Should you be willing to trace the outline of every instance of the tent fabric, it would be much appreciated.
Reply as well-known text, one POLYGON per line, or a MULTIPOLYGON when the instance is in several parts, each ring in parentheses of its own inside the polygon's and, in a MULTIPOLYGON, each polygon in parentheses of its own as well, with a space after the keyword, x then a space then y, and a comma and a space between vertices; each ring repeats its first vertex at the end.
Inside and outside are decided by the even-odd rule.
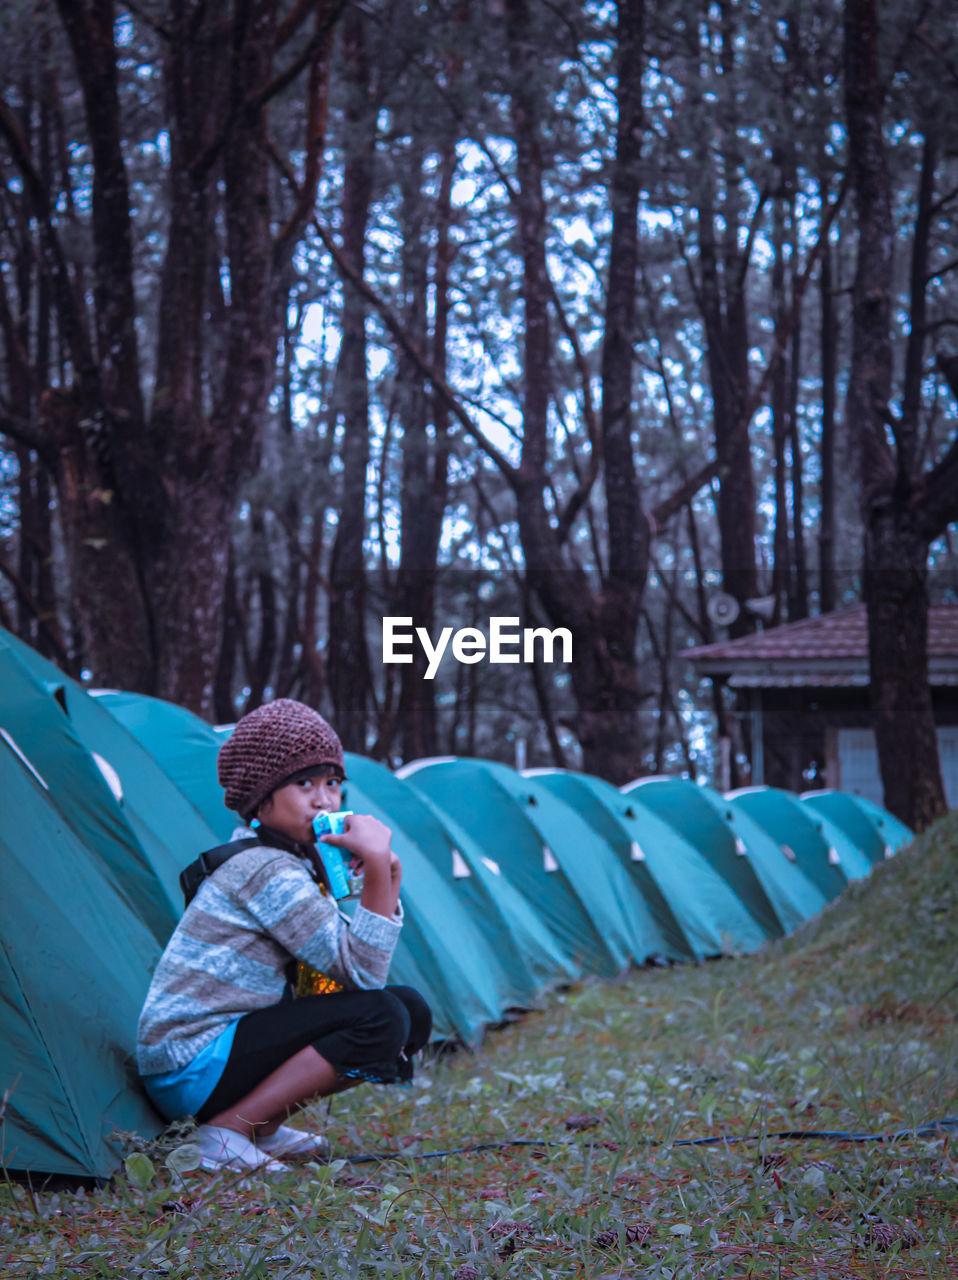
POLYGON ((855 804, 885 837, 888 847, 886 858, 910 841, 914 835, 909 828, 891 813, 867 798, 853 793, 851 798, 855 804))
POLYGON ((502 1010, 531 1004, 554 983, 572 980, 575 974, 563 952, 531 906, 507 881, 496 864, 455 820, 441 813, 430 800, 380 765, 347 752, 348 781, 345 790, 347 807, 354 807, 350 792, 355 783, 381 805, 390 822, 408 833, 454 895, 465 914, 481 932, 494 958, 494 971, 502 1010))
POLYGON ((866 855, 851 842, 839 828, 830 825, 831 840, 827 839, 824 830, 827 819, 800 804, 794 796, 775 788, 762 786, 730 793, 728 798, 732 807, 746 813, 777 841, 807 877, 818 886, 828 900, 836 897, 850 880, 868 876, 871 864, 866 855))
POLYGON ((14 651, 0 637, 0 727, 7 741, 23 754, 42 781, 49 807, 55 808, 89 852, 89 857, 99 860, 105 873, 160 942, 169 936, 177 918, 177 906, 155 871, 131 822, 129 811, 115 799, 100 767, 77 733, 76 724, 66 711, 65 688, 51 693, 49 686, 39 683, 20 662, 14 651))
POLYGON ((503 764, 481 760, 463 758, 410 765, 400 771, 402 778, 468 832, 500 869, 504 877, 528 900, 578 970, 610 975, 621 971, 631 961, 664 954, 667 946, 642 897, 606 844, 580 816, 532 779, 524 778, 503 764))
POLYGON ((404 925, 390 971, 390 980, 421 987, 432 1005, 435 1029, 444 1038, 456 1033, 467 1043, 475 1043, 485 1025, 500 1019, 507 978, 493 949, 419 845, 420 834, 406 829, 388 803, 402 787, 386 767, 347 753, 347 807, 377 817, 392 828, 394 849, 403 864, 402 896, 405 914, 404 925))
POLYGON ((827 901, 825 895, 789 857, 778 842, 743 810, 732 805, 727 797, 707 786, 699 787, 705 799, 721 814, 735 838, 737 852, 748 860, 777 916, 784 934, 788 934, 803 922, 823 909, 827 901))
POLYGON ((614 852, 638 886, 664 939, 666 959, 699 959, 732 950, 751 951, 761 944, 765 937, 730 888, 692 844, 648 807, 639 806, 608 782, 593 776, 555 769, 530 771, 530 775, 584 817, 614 852))
MULTIPOLYGON (((117 860, 125 878, 130 873, 130 859, 136 849, 152 874, 151 879, 163 905, 157 936, 165 942, 183 908, 177 875, 198 853, 223 841, 171 779, 151 752, 91 695, 24 644, 4 632, 0 634, 0 659, 18 663, 34 680, 55 691, 42 721, 22 730, 41 772, 55 744, 63 739, 62 724, 54 735, 47 733, 53 710, 68 722, 70 733, 88 757, 82 765, 74 751, 71 786, 65 790, 61 773, 50 780, 56 803, 71 806, 67 817, 94 827, 102 826, 108 813, 132 834, 131 851, 117 860), (106 768, 114 773, 122 790, 122 800, 109 795, 101 775, 94 792, 86 793, 80 774, 88 778, 106 768), (95 769, 90 758, 102 762, 95 769)), ((4 692, 2 714, 7 715, 11 708, 4 692)), ((100 847, 95 832, 91 831, 92 848, 100 847)))
POLYGON ((766 937, 778 938, 823 907, 826 896, 800 872, 792 868, 778 845, 745 814, 738 815, 719 793, 681 778, 653 777, 628 785, 623 791, 637 804, 643 804, 684 835, 736 895, 766 937))
MULTIPOLYGON (((516 803, 529 815, 558 862, 558 872, 566 878, 573 892, 600 928, 607 931, 607 943, 615 942, 624 955, 626 964, 664 955, 666 943, 642 895, 608 846, 576 810, 556 797, 534 779, 527 778, 505 765, 495 765, 495 771, 503 786, 509 789, 516 803)), ((544 853, 543 866, 548 866, 544 853)))
POLYGON ((91 696, 144 748, 191 805, 213 834, 217 843, 228 841, 236 823, 235 817, 225 807, 215 768, 215 757, 224 738, 213 727, 186 709, 158 698, 112 690, 91 690, 91 696))
POLYGON ((49 795, 5 740, 0 740, 0 786, 4 799, 4 821, 0 834, 3 889, 0 905, 0 1088, 8 1093, 3 1124, 3 1162, 6 1169, 108 1178, 120 1160, 120 1144, 109 1136, 115 1129, 153 1137, 163 1124, 137 1086, 133 1058, 136 1017, 161 947, 125 897, 118 891, 104 861, 91 851, 50 801, 49 795))
POLYGON ((889 813, 861 797, 852 794, 830 790, 803 793, 799 798, 800 803, 826 818, 842 830, 845 834, 866 856, 872 865, 887 858, 911 839, 911 831, 889 813))
POLYGON ((863 849, 857 840, 853 839, 843 825, 835 822, 826 814, 812 810, 801 804, 797 797, 785 793, 790 805, 794 805, 811 818, 813 825, 820 834, 827 847, 830 862, 837 860, 837 864, 848 880, 861 879, 867 877, 870 873, 873 862, 867 850, 863 849))
POLYGON ((799 797, 800 803, 807 809, 828 819, 842 830, 861 850, 872 865, 884 859, 887 846, 878 829, 869 819, 850 795, 832 791, 822 791, 813 793, 806 793, 799 797))

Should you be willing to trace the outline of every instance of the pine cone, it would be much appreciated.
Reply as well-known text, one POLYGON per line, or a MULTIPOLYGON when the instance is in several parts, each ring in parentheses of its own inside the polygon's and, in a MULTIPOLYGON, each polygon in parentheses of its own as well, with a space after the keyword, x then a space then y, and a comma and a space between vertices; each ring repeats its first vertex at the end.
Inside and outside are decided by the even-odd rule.
POLYGON ((469 1263, 464 1263, 453 1273, 453 1280, 480 1280, 480 1272, 475 1266, 469 1263))
POLYGON ((870 1223, 866 1230, 865 1235, 866 1243, 873 1245, 877 1251, 886 1251, 899 1242, 902 1250, 913 1247, 919 1243, 920 1237, 907 1221, 904 1226, 898 1226, 893 1224, 880 1222, 870 1223))
POLYGON ((510 1235, 514 1236, 518 1235, 525 1236, 532 1234, 533 1228, 530 1224, 506 1219, 497 1219, 488 1229, 489 1234, 495 1238, 510 1235))
MULTIPOLYGON (((625 1226, 625 1243, 643 1245, 647 1243, 654 1233, 654 1227, 648 1223, 635 1223, 625 1226)), ((596 1233, 593 1238, 594 1245, 599 1248, 606 1249, 614 1247, 618 1239, 618 1232, 613 1229, 605 1229, 596 1233)))
POLYGON ((162 1212, 173 1214, 189 1214, 196 1203, 195 1199, 185 1199, 183 1200, 169 1200, 161 1203, 160 1207, 162 1212))
POLYGON ((653 1225, 649 1223, 636 1223, 626 1226, 626 1242, 642 1245, 646 1244, 655 1233, 655 1229, 653 1225))
POLYGON ((601 1115, 585 1113, 571 1115, 565 1119, 565 1128, 570 1131, 580 1131, 590 1129, 597 1126, 601 1123, 603 1118, 601 1115))

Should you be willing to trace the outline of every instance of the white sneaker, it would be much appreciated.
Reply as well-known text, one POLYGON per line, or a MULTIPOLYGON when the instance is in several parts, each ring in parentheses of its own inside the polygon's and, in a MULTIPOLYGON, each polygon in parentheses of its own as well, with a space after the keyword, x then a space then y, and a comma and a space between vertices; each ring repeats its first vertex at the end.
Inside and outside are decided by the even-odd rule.
POLYGON ((319 1161, 328 1161, 331 1149, 326 1136, 292 1128, 281 1124, 272 1134, 256 1137, 256 1148, 262 1153, 291 1158, 313 1159, 319 1161))
POLYGON ((199 1145, 201 1158, 201 1168, 207 1171, 226 1170, 272 1174, 287 1172, 287 1166, 260 1151, 252 1142, 237 1132, 225 1127, 203 1124, 196 1129, 196 1139, 199 1145))

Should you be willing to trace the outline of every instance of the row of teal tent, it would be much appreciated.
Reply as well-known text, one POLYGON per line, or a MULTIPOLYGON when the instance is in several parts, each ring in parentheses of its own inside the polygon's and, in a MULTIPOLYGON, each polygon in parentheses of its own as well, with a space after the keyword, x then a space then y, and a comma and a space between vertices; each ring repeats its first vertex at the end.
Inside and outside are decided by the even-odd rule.
MULTIPOLYGON (((634 963, 683 961, 752 951, 792 930, 911 837, 889 814, 856 797, 830 791, 801 796, 759 787, 727 796, 678 778, 646 778, 620 790, 593 776, 555 770, 517 772, 499 763, 455 758, 415 762, 397 771, 347 753, 346 807, 380 816, 391 827, 404 870, 405 925, 389 979, 419 987, 434 1008, 437 1035, 471 1044, 512 1010, 530 1007, 549 989, 589 974, 612 976, 634 963)), ((155 963, 182 910, 178 873, 203 850, 229 840, 235 825, 216 780, 215 759, 224 734, 178 706, 135 694, 87 691, 13 636, 0 631, 0 781, 5 819, 0 827, 0 1093, 3 1099, 0 1163, 9 1170, 108 1178, 120 1160, 122 1132, 152 1136, 163 1126, 136 1081, 131 1054, 137 1018, 155 963)))

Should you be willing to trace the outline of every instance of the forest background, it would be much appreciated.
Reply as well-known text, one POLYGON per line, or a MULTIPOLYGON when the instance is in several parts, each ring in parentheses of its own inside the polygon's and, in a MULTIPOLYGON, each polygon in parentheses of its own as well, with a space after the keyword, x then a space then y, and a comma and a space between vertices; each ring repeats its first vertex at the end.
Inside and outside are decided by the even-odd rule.
POLYGON ((681 649, 717 638, 706 604, 719 588, 741 605, 731 635, 866 599, 874 715, 887 804, 915 827, 945 809, 925 668, 927 601, 958 595, 958 225, 958 34, 946 0, 617 0, 364 0, 9 0, 0 13, 0 171, 0 622, 86 681, 163 696, 223 722, 271 696, 298 696, 328 712, 349 748, 392 761, 451 751, 540 764, 576 766, 616 781, 667 769, 710 774, 710 723, 736 733, 722 695, 690 683, 681 649), (383 615, 410 617, 430 632, 503 616, 574 632, 575 660, 567 667, 444 664, 436 681, 424 681, 424 662, 387 667, 378 660, 383 615))

